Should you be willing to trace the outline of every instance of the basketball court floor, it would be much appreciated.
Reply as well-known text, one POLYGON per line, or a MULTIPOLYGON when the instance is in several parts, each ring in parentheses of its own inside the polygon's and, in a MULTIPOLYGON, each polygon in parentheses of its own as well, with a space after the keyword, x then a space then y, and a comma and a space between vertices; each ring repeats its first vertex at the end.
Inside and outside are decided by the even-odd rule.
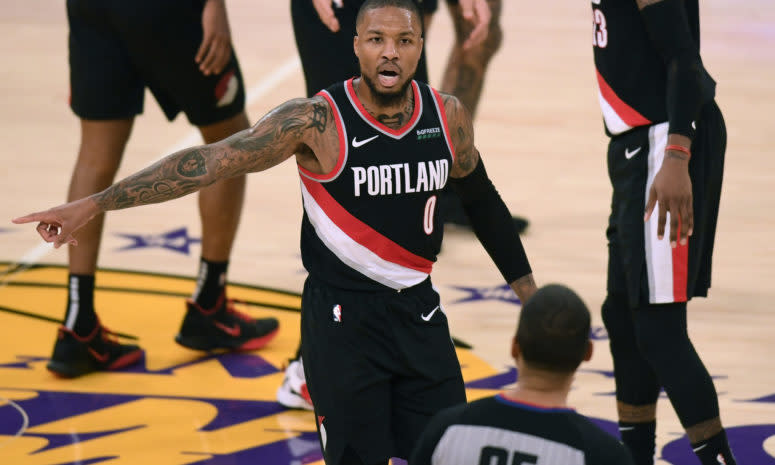
MULTIPOLYGON (((201 354, 177 346, 174 340, 198 264, 200 231, 195 195, 164 204, 109 213, 101 251, 95 303, 105 325, 146 349, 144 362, 125 372, 89 375, 72 381, 54 378, 45 368, 66 303, 66 252, 45 245, 30 226, 14 226, 9 219, 63 202, 78 147, 79 124, 68 108, 67 27, 63 3, 43 0, 6 0, 0 12, 1 97, 0 102, 0 319, 0 465, 128 464, 214 465, 322 463, 311 412, 287 411, 273 401, 285 364, 298 345, 299 295, 305 275, 297 250, 301 208, 298 180, 293 161, 249 177, 247 198, 230 268, 230 296, 248 302, 238 307, 254 316, 276 315, 282 325, 278 337, 261 351, 237 354, 201 354)), ((514 213, 529 217, 532 225, 523 238, 539 284, 559 281, 577 289, 592 310, 596 350, 592 361, 581 366, 571 391, 570 404, 614 434, 616 421, 612 365, 599 312, 604 295, 606 255, 605 229, 610 191, 605 164, 605 139, 597 98, 591 52, 589 4, 585 2, 504 0, 504 42, 491 67, 475 123, 476 143, 501 194, 514 213)), ((775 9, 769 0, 702 0, 703 61, 718 83, 717 99, 728 123, 729 144, 710 298, 690 304, 689 331, 717 386, 723 421, 741 464, 775 465, 775 377, 773 373, 775 278, 775 166, 772 116, 775 111, 775 9)), ((508 349, 521 306, 473 236, 460 231, 449 231, 433 275, 459 349, 470 400, 493 394, 516 379, 508 349)), ((303 80, 293 40, 288 2, 228 0, 232 32, 248 90, 248 112, 252 122, 283 101, 303 95, 303 80)), ((144 115, 137 120, 119 175, 125 176, 177 149, 200 142, 183 116, 168 124, 149 94, 144 115)), ((698 464, 667 398, 662 398, 657 412, 659 465, 698 464)), ((439 84, 452 34, 447 12, 441 7, 427 41, 432 84, 439 84)))

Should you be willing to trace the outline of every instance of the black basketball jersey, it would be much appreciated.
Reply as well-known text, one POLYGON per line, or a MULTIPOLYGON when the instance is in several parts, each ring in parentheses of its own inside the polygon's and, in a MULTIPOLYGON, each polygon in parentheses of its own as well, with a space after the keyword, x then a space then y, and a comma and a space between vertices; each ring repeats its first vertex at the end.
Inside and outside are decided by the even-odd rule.
MULTIPOLYGON (((646 28, 635 0, 592 0, 593 18, 593 46, 600 102, 607 132, 611 135, 620 134, 634 127, 667 121, 666 96, 666 84, 667 74, 665 62, 650 40, 646 28)), ((699 13, 698 0, 684 0, 690 30, 699 51, 699 13)))
POLYGON ((632 465, 633 461, 628 451, 619 441, 605 432, 583 416, 568 408, 549 408, 513 401, 500 394, 444 410, 432 419, 415 448, 410 465, 466 465, 477 464, 500 465, 526 464, 545 465, 632 465))
POLYGON ((301 231, 301 252, 304 266, 311 275, 335 287, 356 290, 402 289, 420 283, 428 277, 440 249, 443 231, 438 211, 439 196, 447 181, 454 157, 442 101, 438 93, 427 84, 411 81, 414 98, 414 111, 409 121, 399 130, 388 128, 369 114, 358 99, 351 79, 332 86, 318 94, 326 99, 333 112, 341 150, 336 166, 330 173, 318 175, 299 167, 304 213, 301 231))

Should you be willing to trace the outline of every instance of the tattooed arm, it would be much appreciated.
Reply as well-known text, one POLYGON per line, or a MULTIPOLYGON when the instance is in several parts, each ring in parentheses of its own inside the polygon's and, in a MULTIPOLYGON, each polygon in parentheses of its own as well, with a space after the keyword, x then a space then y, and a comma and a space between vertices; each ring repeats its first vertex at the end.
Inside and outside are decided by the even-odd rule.
POLYGON ((474 144, 474 134, 471 116, 465 107, 457 97, 447 94, 442 93, 441 95, 447 119, 449 133, 455 153, 455 160, 449 175, 454 178, 461 178, 466 176, 472 172, 479 162, 480 155, 474 144))
POLYGON ((65 243, 76 243, 72 234, 97 214, 107 211, 167 201, 192 193, 219 180, 251 172, 262 171, 279 164, 296 153, 299 164, 316 173, 334 165, 337 153, 335 129, 327 124, 330 119, 330 109, 323 98, 316 97, 309 99, 297 99, 286 102, 270 112, 251 128, 237 133, 217 143, 185 149, 170 155, 150 166, 89 197, 41 212, 14 219, 15 223, 39 222, 38 231, 47 242, 54 242, 56 248, 65 243))
POLYGON ((527 301, 537 289, 529 263, 511 215, 508 209, 488 177, 479 153, 475 146, 472 122, 468 112, 458 99, 449 95, 441 94, 447 118, 448 128, 455 153, 455 159, 450 174, 452 186, 460 197, 475 233, 501 273, 522 302, 527 301))

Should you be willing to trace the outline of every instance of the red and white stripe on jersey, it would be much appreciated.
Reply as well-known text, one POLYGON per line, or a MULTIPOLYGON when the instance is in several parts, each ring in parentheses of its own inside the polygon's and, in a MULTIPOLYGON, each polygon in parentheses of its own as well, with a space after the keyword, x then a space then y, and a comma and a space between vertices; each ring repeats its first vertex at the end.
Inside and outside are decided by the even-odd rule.
MULTIPOLYGON (((653 304, 680 302, 687 302, 688 252, 688 240, 686 246, 678 244, 675 248, 671 247, 669 239, 670 229, 670 213, 667 214, 664 237, 661 241, 657 237, 659 203, 657 201, 654 212, 644 226, 644 237, 649 293, 649 302, 653 304)), ((668 138, 668 122, 649 127, 649 146, 647 179, 645 195, 645 201, 647 204, 649 192, 655 177, 662 165, 668 138)))
POLYGON ((302 176, 301 189, 305 211, 319 238, 341 261, 362 274, 380 283, 397 290, 415 285, 426 279, 432 270, 432 261, 412 253, 381 234, 352 215, 337 202, 320 183, 302 176))
POLYGON ((597 77, 599 93, 599 99, 606 127, 610 133, 614 135, 622 133, 634 127, 651 124, 651 122, 619 98, 614 91, 604 79, 598 70, 597 77))
POLYGON ((400 139, 412 130, 416 125, 419 120, 423 110, 423 102, 419 90, 418 84, 414 80, 411 82, 414 98, 414 108, 413 113, 409 121, 402 127, 396 130, 390 128, 380 122, 371 115, 365 108, 360 101, 353 87, 353 77, 345 82, 345 90, 348 98, 358 114, 365 122, 381 133, 395 139, 400 139))
POLYGON ((434 104, 440 120, 442 123, 442 130, 449 150, 452 158, 452 162, 454 163, 456 158, 455 150, 450 137, 445 109, 443 102, 437 90, 429 86, 428 86, 431 91, 434 98, 434 104))
POLYGON ((327 91, 322 90, 315 96, 321 96, 325 98, 331 108, 336 126, 339 143, 339 153, 336 165, 329 173, 321 174, 314 173, 297 164, 298 170, 302 176, 321 182, 328 182, 336 179, 343 169, 346 163, 349 151, 349 147, 345 125, 343 123, 342 117, 337 105, 331 96, 327 91))

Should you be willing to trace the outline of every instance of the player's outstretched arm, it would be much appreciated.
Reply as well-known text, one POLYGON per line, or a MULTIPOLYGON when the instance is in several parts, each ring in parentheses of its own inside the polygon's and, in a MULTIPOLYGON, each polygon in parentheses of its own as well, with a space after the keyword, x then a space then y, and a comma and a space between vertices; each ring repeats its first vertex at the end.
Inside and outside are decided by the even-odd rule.
POLYGON ((56 248, 66 243, 78 244, 72 234, 98 214, 107 211, 163 202, 184 196, 223 179, 247 173, 265 170, 282 162, 298 151, 310 154, 308 147, 320 146, 320 136, 328 129, 326 125, 329 109, 323 98, 294 99, 279 106, 266 115, 254 126, 213 144, 193 147, 179 151, 91 196, 44 211, 13 219, 16 224, 39 222, 37 230, 45 241, 54 243, 56 248))
POLYGON ((481 156, 474 144, 473 126, 470 115, 463 104, 454 96, 442 94, 450 135, 455 153, 455 159, 450 174, 450 182, 460 197, 474 232, 506 280, 522 302, 526 302, 537 289, 529 262, 511 214, 487 175, 481 156))

